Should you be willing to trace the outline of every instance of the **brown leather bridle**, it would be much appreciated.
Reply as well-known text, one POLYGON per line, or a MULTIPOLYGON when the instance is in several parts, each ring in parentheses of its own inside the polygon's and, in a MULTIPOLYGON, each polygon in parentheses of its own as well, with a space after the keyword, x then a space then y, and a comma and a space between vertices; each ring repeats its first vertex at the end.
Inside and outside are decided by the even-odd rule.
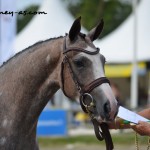
POLYGON ((63 61, 61 65, 61 71, 62 89, 64 94, 68 97, 65 91, 64 86, 64 67, 66 64, 70 72, 72 78, 80 95, 80 103, 81 107, 85 113, 88 113, 94 126, 95 133, 98 140, 102 140, 105 139, 106 144, 106 148, 107 150, 111 150, 113 149, 113 145, 110 133, 109 132, 108 128, 106 123, 99 124, 97 120, 94 115, 91 111, 91 108, 94 108, 95 110, 95 104, 92 96, 90 93, 92 90, 104 83, 106 83, 110 84, 109 80, 105 77, 101 77, 93 81, 89 84, 82 87, 81 86, 80 81, 79 83, 78 79, 73 71, 73 70, 68 57, 67 54, 68 53, 73 51, 78 52, 83 52, 90 55, 95 55, 99 53, 99 48, 96 48, 95 51, 92 52, 79 47, 67 47, 66 40, 67 34, 64 40, 63 50, 63 54, 64 56, 63 61), (90 98, 91 102, 87 104, 84 98, 88 96, 90 98), (101 130, 99 128, 100 126, 101 130))

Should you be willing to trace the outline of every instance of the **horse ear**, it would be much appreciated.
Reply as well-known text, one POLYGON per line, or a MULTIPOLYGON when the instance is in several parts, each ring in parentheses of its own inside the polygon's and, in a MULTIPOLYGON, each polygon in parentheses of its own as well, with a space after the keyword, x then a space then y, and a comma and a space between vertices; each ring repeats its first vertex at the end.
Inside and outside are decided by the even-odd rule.
POLYGON ((103 29, 104 23, 103 19, 101 19, 100 23, 88 33, 89 38, 90 36, 91 41, 93 41, 97 39, 101 33, 103 29))
POLYGON ((69 32, 69 37, 72 42, 75 38, 75 36, 76 38, 79 33, 80 33, 81 27, 81 22, 80 24, 81 17, 80 17, 76 19, 73 24, 69 32))

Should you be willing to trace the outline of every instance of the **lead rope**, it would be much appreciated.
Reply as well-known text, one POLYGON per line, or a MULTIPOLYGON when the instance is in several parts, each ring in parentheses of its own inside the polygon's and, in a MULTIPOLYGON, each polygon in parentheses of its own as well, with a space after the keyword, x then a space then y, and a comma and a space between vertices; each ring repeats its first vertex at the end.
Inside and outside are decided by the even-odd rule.
MULTIPOLYGON (((139 147, 139 141, 137 132, 135 132, 135 142, 136 150, 140 150, 139 147)), ((148 137, 148 141, 147 150, 150 150, 150 137, 148 137)))
POLYGON ((136 150, 139 150, 139 144, 137 132, 135 132, 135 142, 136 150))
POLYGON ((148 143, 147 150, 149 150, 150 148, 150 136, 148 139, 148 143))

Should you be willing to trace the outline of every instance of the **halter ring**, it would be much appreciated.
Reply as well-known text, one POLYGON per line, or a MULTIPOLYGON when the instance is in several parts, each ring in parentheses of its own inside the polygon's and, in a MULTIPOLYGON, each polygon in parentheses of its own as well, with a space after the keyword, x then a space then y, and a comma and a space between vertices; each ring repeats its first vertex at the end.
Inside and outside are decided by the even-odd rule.
POLYGON ((94 101, 92 95, 88 93, 84 93, 82 96, 81 101, 84 107, 89 108, 94 106, 94 101), (84 100, 84 96, 88 96, 91 100, 90 104, 88 105, 89 104, 85 104, 84 100))

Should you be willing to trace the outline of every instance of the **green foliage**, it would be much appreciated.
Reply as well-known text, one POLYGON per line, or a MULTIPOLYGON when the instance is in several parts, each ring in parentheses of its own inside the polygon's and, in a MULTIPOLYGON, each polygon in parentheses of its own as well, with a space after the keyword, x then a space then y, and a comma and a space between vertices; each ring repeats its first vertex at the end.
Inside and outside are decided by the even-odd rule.
MULTIPOLYGON (((73 136, 63 137, 47 138, 49 137, 45 138, 44 137, 42 138, 38 138, 39 145, 43 147, 60 146, 68 144, 73 144, 78 143, 87 144, 87 142, 90 146, 92 144, 96 145, 101 144, 105 144, 105 143, 103 140, 102 142, 98 141, 96 137, 93 135, 82 135, 78 136, 73 136)), ((115 145, 117 144, 124 145, 134 145, 135 140, 135 136, 134 132, 132 132, 130 133, 113 134, 112 135, 112 139, 115 145)), ((147 145, 147 138, 149 137, 143 137, 139 136, 139 143, 142 145, 147 145)))
POLYGON ((18 33, 29 23, 33 16, 34 18, 34 15, 25 14, 27 15, 25 15, 24 11, 29 12, 34 12, 38 10, 38 6, 37 5, 33 5, 29 7, 25 10, 21 11, 22 13, 19 15, 18 13, 17 20, 17 33, 18 33))
POLYGON ((118 0, 79 0, 75 3, 71 3, 73 2, 71 0, 69 1, 69 5, 68 7, 70 11, 74 17, 82 16, 82 23, 84 27, 88 30, 89 30, 99 22, 101 18, 103 18, 105 23, 104 29, 102 34, 101 37, 105 36, 106 35, 119 26, 127 17, 131 12, 132 8, 130 3, 126 3, 122 1, 118 0))

